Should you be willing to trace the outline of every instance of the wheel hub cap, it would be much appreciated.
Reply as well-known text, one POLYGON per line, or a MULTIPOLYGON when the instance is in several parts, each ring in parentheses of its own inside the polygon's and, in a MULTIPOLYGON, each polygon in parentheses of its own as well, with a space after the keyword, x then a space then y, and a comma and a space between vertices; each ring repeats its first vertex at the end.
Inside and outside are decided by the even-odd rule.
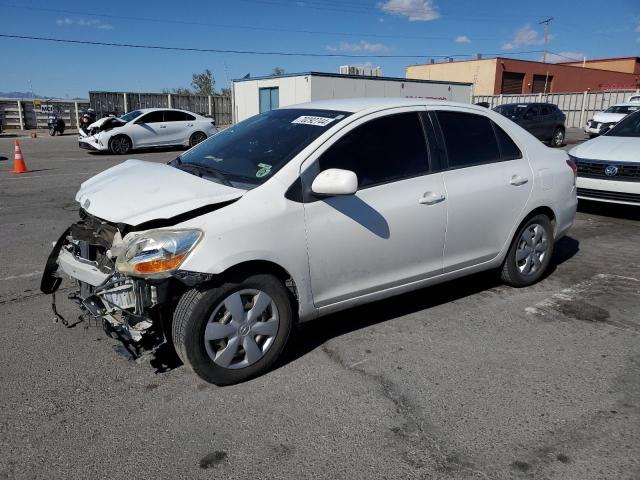
POLYGON ((260 360, 272 346, 278 331, 279 323, 279 316, 276 304, 268 294, 260 290, 250 289, 245 289, 231 294, 226 298, 215 308, 208 321, 204 333, 204 342, 207 353, 213 362, 222 367, 232 369, 244 368, 260 360))
POLYGON ((519 239, 516 254, 516 265, 521 274, 527 276, 535 274, 542 268, 543 263, 547 256, 549 248, 549 244, 545 230, 540 224, 530 224, 522 233, 519 239))

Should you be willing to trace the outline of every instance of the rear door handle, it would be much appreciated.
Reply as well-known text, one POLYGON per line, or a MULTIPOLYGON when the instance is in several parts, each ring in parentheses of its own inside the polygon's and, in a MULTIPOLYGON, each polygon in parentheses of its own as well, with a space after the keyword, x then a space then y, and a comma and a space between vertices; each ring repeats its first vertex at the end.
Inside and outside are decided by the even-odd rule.
POLYGON ((510 184, 516 186, 520 186, 525 184, 528 182, 528 178, 519 176, 520 175, 512 175, 510 182, 510 184))
POLYGON ((443 201, 446 199, 445 195, 432 192, 425 192, 425 194, 419 199, 419 203, 425 205, 433 205, 443 201))

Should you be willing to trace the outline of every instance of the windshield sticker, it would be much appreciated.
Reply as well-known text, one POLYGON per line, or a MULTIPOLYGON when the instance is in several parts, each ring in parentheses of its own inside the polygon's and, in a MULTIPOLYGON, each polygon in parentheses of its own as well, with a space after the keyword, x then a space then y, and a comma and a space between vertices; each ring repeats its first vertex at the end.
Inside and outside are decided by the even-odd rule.
POLYGON ((301 116, 291 122, 291 123, 296 124, 312 125, 317 126, 324 127, 336 119, 316 116, 301 116))
POLYGON ((267 164, 260 163, 256 165, 261 168, 257 171, 255 175, 257 178, 261 178, 266 176, 269 175, 271 170, 272 166, 267 164))

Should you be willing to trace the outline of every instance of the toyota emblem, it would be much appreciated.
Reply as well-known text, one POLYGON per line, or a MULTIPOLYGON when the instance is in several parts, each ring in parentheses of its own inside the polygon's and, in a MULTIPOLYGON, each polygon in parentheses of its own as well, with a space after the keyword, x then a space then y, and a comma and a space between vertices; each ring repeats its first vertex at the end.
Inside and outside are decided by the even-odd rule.
POLYGON ((605 175, 612 177, 612 176, 616 176, 618 173, 619 169, 617 166, 613 165, 607 165, 605 169, 605 175))

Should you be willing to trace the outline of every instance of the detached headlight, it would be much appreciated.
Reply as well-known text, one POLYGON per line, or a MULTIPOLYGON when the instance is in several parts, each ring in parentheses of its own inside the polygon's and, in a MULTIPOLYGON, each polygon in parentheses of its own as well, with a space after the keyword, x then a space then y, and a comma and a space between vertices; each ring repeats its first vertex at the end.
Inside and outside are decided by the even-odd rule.
POLYGON ((130 240, 122 254, 117 257, 116 268, 119 272, 133 276, 157 278, 164 278, 169 277, 171 273, 177 269, 203 236, 201 230, 151 230, 130 240))

